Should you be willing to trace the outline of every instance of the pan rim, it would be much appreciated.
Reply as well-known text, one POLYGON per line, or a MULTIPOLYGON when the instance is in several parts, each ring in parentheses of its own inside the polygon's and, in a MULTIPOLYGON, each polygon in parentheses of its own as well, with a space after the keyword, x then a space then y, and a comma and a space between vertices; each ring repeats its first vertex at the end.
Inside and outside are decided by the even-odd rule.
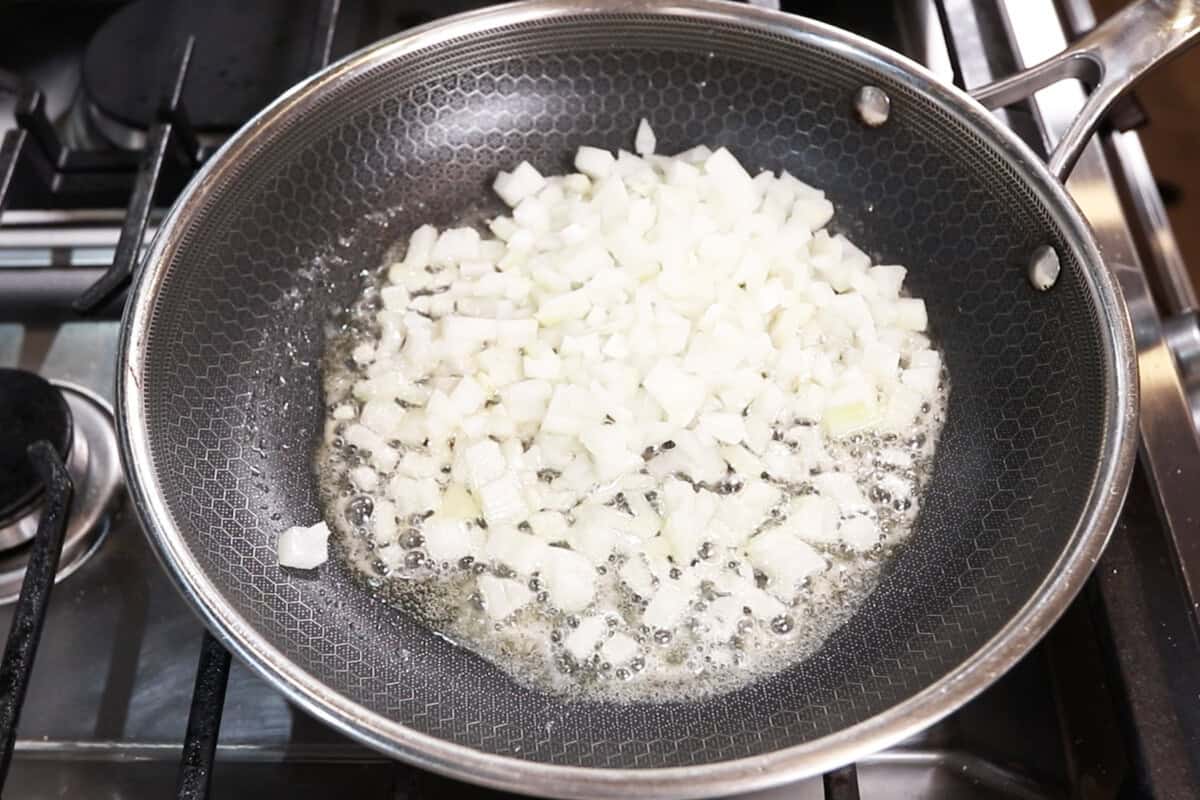
POLYGON ((153 549, 177 587, 225 647, 291 701, 335 729, 386 754, 432 771, 491 787, 546 796, 583 797, 699 797, 763 789, 824 772, 876 752, 926 728, 975 697, 1029 651, 1065 610, 1092 571, 1117 521, 1129 483, 1136 451, 1137 369, 1131 324, 1113 271, 1103 262, 1090 227, 1062 184, 1053 178, 1037 155, 974 100, 908 58, 849 32, 806 18, 718 0, 622 0, 529 0, 462 14, 406 31, 360 50, 293 87, 260 112, 212 156, 170 208, 133 284, 123 322, 118 360, 117 403, 121 448, 134 506, 153 549), (327 687, 271 645, 227 602, 191 553, 166 506, 154 468, 141 389, 150 324, 169 261, 190 216, 222 174, 273 123, 327 88, 409 52, 496 26, 568 16, 633 13, 691 17, 762 30, 829 48, 869 64, 898 82, 949 107, 1005 155, 1057 215, 1056 222, 1079 250, 1085 279, 1109 337, 1102 343, 1110 384, 1106 399, 1102 460, 1085 509, 1060 557, 1029 599, 999 631, 957 667, 905 701, 834 734, 758 756, 691 766, 625 769, 552 765, 487 753, 425 734, 378 714, 327 687))

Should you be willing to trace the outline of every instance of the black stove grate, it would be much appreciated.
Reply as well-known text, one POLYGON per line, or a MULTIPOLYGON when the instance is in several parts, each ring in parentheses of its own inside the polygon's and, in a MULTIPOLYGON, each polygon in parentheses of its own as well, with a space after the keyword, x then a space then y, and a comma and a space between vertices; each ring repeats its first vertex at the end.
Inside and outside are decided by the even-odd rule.
POLYGON ((190 169, 198 167, 202 159, 202 153, 194 130, 183 107, 182 94, 194 48, 194 37, 189 37, 183 44, 175 62, 176 66, 163 90, 160 103, 140 160, 132 196, 128 205, 112 264, 106 272, 73 302, 75 310, 86 313, 92 311, 112 300, 131 280, 144 238, 152 205, 160 187, 160 178, 164 164, 171 153, 190 169))
POLYGON ((117 317, 124 306, 123 291, 131 278, 142 247, 153 203, 161 191, 165 164, 192 173, 205 157, 182 103, 182 94, 194 47, 194 39, 189 37, 182 45, 173 70, 163 88, 160 102, 142 154, 102 153, 74 150, 64 145, 46 115, 44 99, 40 91, 31 88, 22 93, 16 108, 17 127, 7 132, 0 144, 0 214, 4 210, 17 170, 27 165, 38 172, 48 192, 69 191, 68 187, 80 182, 106 188, 128 185, 132 178, 132 189, 112 264, 98 275, 72 269, 72 278, 87 277, 95 281, 79 293, 77 281, 68 279, 56 287, 47 286, 45 271, 31 270, 6 284, 6 305, 36 309, 40 315, 46 307, 29 301, 47 299, 47 292, 58 295, 59 306, 65 298, 75 312, 117 317))
POLYGON ((63 545, 74 488, 71 479, 55 444, 40 439, 27 447, 28 459, 46 491, 46 504, 33 541, 25 577, 17 600, 12 623, 0 667, 0 791, 7 775, 15 744, 17 727, 37 650, 63 545))
POLYGON ((206 630, 203 640, 179 772, 177 796, 181 800, 200 800, 208 796, 211 783, 212 772, 231 661, 230 653, 206 630))

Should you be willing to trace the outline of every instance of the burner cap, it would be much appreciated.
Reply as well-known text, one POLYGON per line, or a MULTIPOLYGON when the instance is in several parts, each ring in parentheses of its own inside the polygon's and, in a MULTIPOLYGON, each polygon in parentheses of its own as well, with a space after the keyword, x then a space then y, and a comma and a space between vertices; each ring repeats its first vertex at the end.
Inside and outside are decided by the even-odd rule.
POLYGON ((36 374, 16 369, 0 369, 0 521, 21 510, 38 497, 43 488, 26 455, 27 446, 41 439, 48 439, 65 461, 69 451, 72 432, 72 418, 66 402, 60 391, 36 374))

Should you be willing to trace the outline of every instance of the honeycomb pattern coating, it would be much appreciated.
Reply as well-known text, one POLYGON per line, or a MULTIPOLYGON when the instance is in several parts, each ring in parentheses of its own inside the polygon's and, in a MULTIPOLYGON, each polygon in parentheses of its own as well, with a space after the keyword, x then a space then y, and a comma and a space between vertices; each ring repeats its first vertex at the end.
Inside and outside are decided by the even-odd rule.
POLYGON ((997 152, 946 111, 869 65, 822 47, 734 27, 616 15, 602 24, 567 17, 464 38, 389 60, 246 144, 255 157, 219 178, 169 262, 150 330, 144 384, 151 452, 172 514, 193 554, 238 612, 289 658, 345 697, 415 730, 487 752, 560 765, 616 768, 683 766, 752 756, 834 733, 903 701, 952 670, 992 637, 1030 597, 1068 543, 1089 492, 1101 446, 1105 376, 1099 324, 1073 252, 1043 204, 997 152), (517 684, 499 670, 369 597, 333 562, 312 578, 281 571, 275 563, 275 533, 290 525, 311 522, 320 513, 311 459, 324 415, 317 361, 337 316, 392 244, 422 222, 447 223, 487 209, 494 172, 526 158, 546 172, 565 171, 578 145, 628 146, 642 116, 651 120, 663 153, 700 143, 729 146, 749 168, 785 168, 827 191, 839 209, 834 224, 879 259, 909 265, 911 290, 926 299, 954 387, 948 420, 918 530, 860 611, 816 655, 786 672, 727 695, 698 702, 625 706, 558 702, 517 684), (1063 255, 1064 275, 1053 292, 1035 293, 1024 279, 1024 263, 1035 248, 1048 242, 1063 255), (877 130, 858 125, 851 111, 852 95, 865 82, 881 86, 892 96, 891 121, 877 130))

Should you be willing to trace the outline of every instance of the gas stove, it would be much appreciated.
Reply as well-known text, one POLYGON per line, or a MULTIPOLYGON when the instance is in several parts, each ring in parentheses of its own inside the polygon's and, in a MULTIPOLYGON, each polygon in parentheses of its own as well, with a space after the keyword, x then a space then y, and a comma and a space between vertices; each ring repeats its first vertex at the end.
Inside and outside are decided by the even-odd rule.
MULTIPOLYGON (((0 771, 6 797, 324 797, 350 787, 361 798, 497 797, 502 795, 394 762, 344 737, 306 715, 235 661, 206 633, 155 560, 124 495, 112 416, 116 344, 125 283, 165 207, 211 150, 273 96, 323 64, 378 38, 479 3, 327 0, 193 3, 42 3, 10 7, 0 25, 0 513, 0 626, 37 645, 36 657, 10 646, 0 673, 0 771), (41 615, 27 615, 16 594, 45 600, 51 576, 34 532, 67 503, 55 583, 41 615), (69 502, 30 471, 23 451, 33 439, 48 439, 75 487, 69 502)), ((1138 341, 1143 404, 1141 464, 1112 542, 1078 600, 1027 658, 966 707, 904 743, 825 776, 754 794, 759 798, 1088 798, 1200 796, 1200 640, 1200 496, 1189 484, 1200 471, 1200 393, 1192 391, 1200 346, 1194 296, 1133 125, 1143 121, 1135 104, 1126 104, 1085 153, 1068 184, 1122 282, 1138 341)), ((855 31, 918 59, 944 79, 972 88, 1050 54, 1096 21, 1086 0, 899 0, 889 5, 794 0, 782 8, 855 31)), ((1080 86, 1064 83, 1000 114, 1031 145, 1044 150, 1084 99, 1080 86)))

